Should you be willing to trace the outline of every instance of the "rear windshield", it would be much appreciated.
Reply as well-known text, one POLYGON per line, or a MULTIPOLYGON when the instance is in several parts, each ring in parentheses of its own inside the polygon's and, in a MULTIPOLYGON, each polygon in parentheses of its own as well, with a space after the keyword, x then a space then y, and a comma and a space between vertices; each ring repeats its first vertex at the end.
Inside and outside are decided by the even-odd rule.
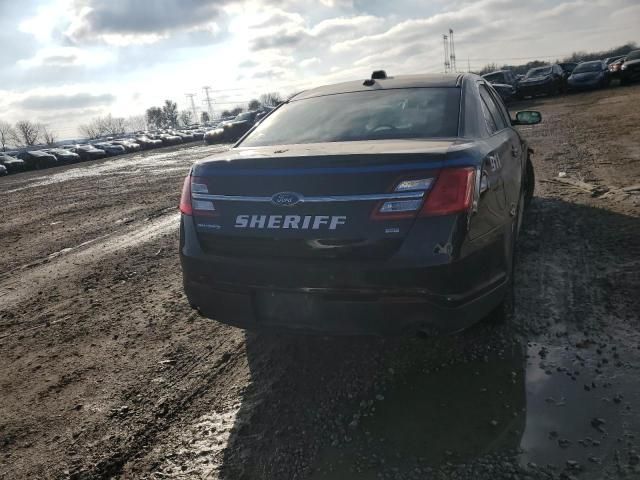
POLYGON ((504 75, 501 73, 493 73, 491 74, 487 74, 483 76, 488 82, 493 83, 503 83, 504 81, 504 75))
POLYGON ((262 122, 240 145, 244 147, 277 145, 391 139, 457 137, 460 96, 460 88, 409 88, 343 93, 292 101, 282 106, 262 122))
POLYGON ((604 68, 603 67, 601 62, 585 62, 587 63, 579 64, 573 71, 573 73, 577 73, 592 72, 600 71, 604 68))

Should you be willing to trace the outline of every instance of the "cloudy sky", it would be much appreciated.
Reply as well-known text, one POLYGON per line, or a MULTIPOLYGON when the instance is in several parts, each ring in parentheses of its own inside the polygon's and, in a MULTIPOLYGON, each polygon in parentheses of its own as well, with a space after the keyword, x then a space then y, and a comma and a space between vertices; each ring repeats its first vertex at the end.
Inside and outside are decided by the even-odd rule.
POLYGON ((192 0, 0 0, 0 119, 12 122, 26 118, 46 123, 63 138, 75 135, 77 124, 107 113, 119 116, 137 115, 168 97, 178 102, 180 109, 188 108, 185 93, 196 93, 196 107, 202 108, 202 86, 211 85, 217 111, 244 102, 263 92, 273 90, 286 94, 314 85, 362 77, 381 67, 394 74, 442 71, 442 33, 453 27, 459 68, 479 68, 490 62, 525 63, 530 57, 554 59, 578 50, 601 50, 639 39, 637 24, 640 17, 639 0, 192 0))

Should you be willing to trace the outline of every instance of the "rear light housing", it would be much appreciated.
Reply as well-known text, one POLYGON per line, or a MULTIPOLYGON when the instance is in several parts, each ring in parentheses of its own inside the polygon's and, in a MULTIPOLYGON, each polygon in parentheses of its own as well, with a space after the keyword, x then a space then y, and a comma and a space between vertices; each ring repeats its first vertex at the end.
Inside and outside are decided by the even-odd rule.
POLYGON ((437 179, 434 186, 427 197, 420 214, 421 217, 430 216, 449 215, 469 211, 473 204, 473 199, 476 169, 472 167, 465 167, 459 168, 442 169, 437 179))
POLYGON ((422 178, 413 178, 403 179, 397 182, 391 192, 402 194, 409 193, 413 193, 417 196, 414 198, 402 198, 399 194, 399 198, 379 202, 374 209, 371 215, 372 220, 385 220, 413 218, 420 209, 424 201, 424 197, 432 186, 435 179, 434 177, 426 177, 422 178))
POLYGON ((212 200, 197 198, 199 194, 208 194, 208 188, 205 181, 199 177, 189 175, 185 178, 182 191, 179 208, 181 213, 187 215, 210 216, 217 216, 218 213, 212 200))
POLYGON ((381 202, 377 205, 372 213, 371 218, 375 220, 389 220, 415 218, 416 216, 423 217, 449 215, 470 211, 474 203, 474 191, 476 180, 476 169, 472 167, 463 167, 459 168, 444 168, 436 176, 414 179, 405 179, 397 183, 394 188, 393 192, 423 192, 422 197, 409 199, 395 199, 381 202))

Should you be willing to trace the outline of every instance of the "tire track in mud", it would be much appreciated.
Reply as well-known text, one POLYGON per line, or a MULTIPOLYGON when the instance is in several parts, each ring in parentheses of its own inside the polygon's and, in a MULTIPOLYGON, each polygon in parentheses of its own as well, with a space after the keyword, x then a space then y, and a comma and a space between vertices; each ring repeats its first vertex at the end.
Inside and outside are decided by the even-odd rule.
MULTIPOLYGON (((160 236, 176 230, 179 224, 179 213, 163 215, 111 233, 52 254, 47 257, 7 273, 0 278, 0 314, 11 306, 33 297, 35 292, 41 291, 62 278, 70 276, 89 268, 96 263, 123 250, 151 241, 160 236)), ((0 341, 6 337, 20 333, 26 329, 37 328, 50 322, 36 320, 35 325, 29 321, 20 323, 18 329, 10 329, 16 323, 0 323, 0 341)))
MULTIPOLYGON (((89 469, 82 468, 71 473, 71 478, 95 479, 102 478, 110 478, 120 475, 126 464, 153 446, 157 437, 177 423, 185 423, 199 414, 203 408, 209 411, 224 410, 224 394, 203 406, 198 407, 197 402, 212 391, 217 391, 226 376, 234 376, 236 367, 244 348, 241 337, 235 342, 227 343, 222 351, 216 351, 212 348, 205 352, 182 360, 180 364, 168 371, 168 378, 161 384, 153 384, 139 389, 135 388, 121 395, 124 402, 129 401, 133 398, 158 399, 157 401, 139 405, 139 409, 144 412, 142 418, 136 416, 129 426, 126 420, 121 422, 120 429, 128 431, 127 436, 115 445, 104 446, 103 450, 110 453, 97 460, 94 467, 89 469)), ((94 445, 92 451, 85 452, 89 455, 97 450, 94 445)))

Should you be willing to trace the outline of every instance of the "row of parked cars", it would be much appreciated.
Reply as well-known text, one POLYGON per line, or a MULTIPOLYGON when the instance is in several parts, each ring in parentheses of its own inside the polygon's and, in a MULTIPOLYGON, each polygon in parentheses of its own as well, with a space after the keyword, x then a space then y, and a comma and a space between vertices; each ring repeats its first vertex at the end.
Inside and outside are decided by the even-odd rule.
POLYGON ((562 63, 533 68, 528 71, 526 75, 516 75, 510 70, 501 70, 482 75, 485 79, 491 83, 506 102, 540 95, 555 95, 572 91, 602 88, 608 87, 613 79, 619 79, 623 85, 640 80, 640 50, 635 50, 624 56, 612 57, 601 60, 589 61, 577 63, 562 63))
POLYGON ((257 123, 276 107, 263 106, 258 110, 249 111, 241 113, 235 117, 225 119, 215 125, 204 134, 204 143, 209 144, 232 143, 237 141, 257 123))
POLYGON ((67 144, 54 148, 37 148, 6 152, 0 152, 0 175, 4 175, 32 169, 39 169, 97 159, 166 146, 202 140, 206 130, 199 128, 189 130, 169 130, 154 132, 139 132, 135 135, 121 138, 115 138, 109 137, 89 143, 79 144, 67 144))

